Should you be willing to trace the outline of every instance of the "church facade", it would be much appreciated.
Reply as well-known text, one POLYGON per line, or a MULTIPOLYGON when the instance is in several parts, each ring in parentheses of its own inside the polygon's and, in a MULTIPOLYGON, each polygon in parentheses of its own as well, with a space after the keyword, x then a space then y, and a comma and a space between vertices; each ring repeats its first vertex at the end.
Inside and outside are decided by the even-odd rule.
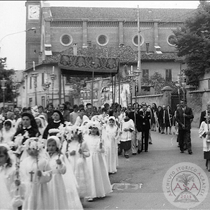
MULTIPOLYGON (((120 59, 120 67, 119 72, 123 71, 125 64, 129 70, 132 64, 134 70, 137 69, 138 53, 138 35, 137 18, 139 10, 140 30, 141 68, 141 77, 148 78, 156 72, 160 73, 165 80, 170 81, 176 81, 182 66, 176 54, 176 49, 173 40, 174 39, 173 30, 182 25, 184 20, 192 15, 195 10, 191 9, 149 9, 125 8, 98 8, 76 7, 51 7, 47 1, 26 1, 26 29, 36 27, 36 31, 29 31, 26 35, 26 57, 25 84, 27 89, 26 94, 25 105, 34 105, 36 103, 44 105, 51 100, 53 94, 55 104, 58 104, 66 100, 70 100, 73 89, 72 84, 68 84, 69 78, 62 75, 58 65, 59 59, 61 54, 69 54, 78 55, 82 52, 83 56, 91 51, 86 49, 95 49, 94 56, 102 55, 105 57, 116 57, 120 59), (37 74, 37 88, 34 87, 34 63, 37 74), (51 76, 53 69, 56 77, 53 90, 52 86, 51 76), (48 89, 44 89, 45 83, 51 83, 51 85, 48 89), (36 90, 36 100, 34 94, 36 90)), ((90 100, 91 94, 86 94, 84 89, 81 96, 86 102, 90 100)), ((97 98, 100 98, 101 91, 98 87, 95 94, 95 105, 97 105, 97 98)))

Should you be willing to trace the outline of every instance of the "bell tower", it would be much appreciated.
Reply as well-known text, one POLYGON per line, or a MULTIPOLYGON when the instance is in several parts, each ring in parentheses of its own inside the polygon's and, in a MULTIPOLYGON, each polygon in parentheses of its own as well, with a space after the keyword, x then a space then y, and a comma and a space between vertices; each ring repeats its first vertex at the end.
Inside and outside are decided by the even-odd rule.
POLYGON ((41 41, 41 2, 39 1, 27 0, 25 4, 26 8, 26 69, 32 67, 34 61, 36 65, 37 64, 39 63, 40 49, 41 41), (36 29, 34 30, 28 30, 30 29, 36 29))

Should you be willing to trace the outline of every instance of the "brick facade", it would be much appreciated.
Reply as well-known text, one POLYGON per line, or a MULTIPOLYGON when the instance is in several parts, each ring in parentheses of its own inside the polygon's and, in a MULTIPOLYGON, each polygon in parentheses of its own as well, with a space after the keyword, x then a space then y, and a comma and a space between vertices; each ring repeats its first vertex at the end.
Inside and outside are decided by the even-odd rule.
MULTIPOLYGON (((41 64, 46 62, 49 64, 52 62, 51 68, 57 60, 53 60, 55 55, 62 53, 66 50, 71 50, 77 44, 78 53, 80 48, 85 49, 88 45, 92 46, 95 44, 97 48, 106 48, 107 50, 103 56, 115 56, 111 50, 118 47, 122 44, 127 47, 131 48, 124 58, 121 62, 120 71, 121 71, 125 62, 128 66, 133 65, 136 70, 138 44, 134 44, 134 37, 137 36, 137 8, 102 8, 68 7, 50 7, 48 3, 37 1, 27 1, 26 4, 28 18, 28 6, 32 4, 35 5, 40 5, 40 15, 38 20, 32 20, 26 19, 26 27, 37 27, 36 35, 27 33, 26 38, 26 63, 27 68, 26 72, 30 72, 32 65, 32 61, 41 64), (108 41, 106 45, 100 45, 97 38, 101 35, 105 35, 108 41), (61 43, 62 35, 69 35, 71 41, 65 45, 61 43)), ((180 70, 180 64, 176 62, 175 47, 168 43, 168 37, 173 34, 172 30, 181 25, 186 18, 193 14, 194 10, 190 9, 140 9, 140 20, 141 38, 143 42, 141 46, 141 57, 142 69, 148 69, 150 76, 157 70, 165 79, 166 73, 166 69, 172 69, 172 80, 176 80, 178 74, 180 70), (162 55, 157 55, 154 46, 159 45, 162 55)), ((56 83, 59 83, 58 87, 61 87, 61 81, 56 80, 56 83)))

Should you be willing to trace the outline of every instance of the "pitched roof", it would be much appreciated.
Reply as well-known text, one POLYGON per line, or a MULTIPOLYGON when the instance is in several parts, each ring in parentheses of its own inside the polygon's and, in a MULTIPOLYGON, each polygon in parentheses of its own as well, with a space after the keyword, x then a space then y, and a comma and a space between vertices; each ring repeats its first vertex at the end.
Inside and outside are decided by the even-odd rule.
MULTIPOLYGON (((125 46, 121 47, 99 47, 95 49, 95 56, 98 57, 109 57, 118 58, 121 63, 132 63, 132 62, 136 63, 137 61, 138 56, 138 52, 133 50, 130 46, 125 46)), ((178 57, 176 52, 166 52, 162 54, 150 53, 141 52, 141 60, 146 62, 147 61, 174 61, 178 59, 178 57)), ((58 53, 53 53, 53 55, 52 56, 48 56, 43 62, 43 64, 48 64, 57 63, 60 61, 61 55, 73 55, 73 47, 71 47, 66 50, 62 52, 58 53)), ((92 56, 93 56, 94 49, 83 48, 78 48, 77 53, 77 55, 92 56)))
MULTIPOLYGON (((137 19, 137 8, 114 8, 84 7, 51 7, 52 16, 53 20, 59 19, 60 20, 70 20, 70 19, 74 20, 78 19, 79 20, 83 19, 96 20, 131 20, 136 21, 137 19)), ((145 21, 153 21, 151 20, 157 19, 161 21, 162 22, 182 22, 187 18, 191 16, 196 10, 194 9, 164 9, 144 8, 140 8, 140 21, 144 22, 145 21)))

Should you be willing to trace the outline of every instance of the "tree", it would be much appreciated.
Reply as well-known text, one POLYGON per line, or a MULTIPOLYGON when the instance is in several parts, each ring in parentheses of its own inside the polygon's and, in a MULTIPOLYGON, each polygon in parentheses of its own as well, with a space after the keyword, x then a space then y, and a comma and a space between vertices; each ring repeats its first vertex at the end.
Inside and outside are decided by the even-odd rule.
POLYGON ((80 96, 80 92, 85 86, 86 88, 86 81, 91 78, 77 77, 68 77, 67 80, 68 78, 68 83, 71 84, 74 91, 73 90, 72 95, 74 98, 78 98, 80 96))
MULTIPOLYGON (((5 97, 5 102, 8 101, 13 101, 12 84, 11 76, 14 74, 14 70, 13 69, 9 70, 6 69, 6 58, 0 58, 0 80, 2 80, 3 78, 8 81, 6 82, 5 97)), ((0 88, 0 102, 3 102, 3 95, 2 88, 0 88)), ((0 84, 1 86, 1 82, 0 84)))
POLYGON ((199 80, 203 77, 206 72, 210 72, 210 28, 209 30, 210 24, 210 3, 206 1, 200 1, 200 4, 195 13, 189 18, 185 21, 184 25, 180 27, 173 31, 176 38, 175 42, 178 52, 178 56, 182 56, 185 57, 185 61, 188 67, 185 69, 185 73, 188 78, 188 84, 195 85, 193 86, 198 86, 199 80))
POLYGON ((175 82, 171 81, 167 81, 163 78, 161 74, 157 72, 155 72, 149 79, 147 82, 146 80, 142 78, 142 79, 144 82, 144 84, 147 84, 153 86, 155 91, 155 94, 159 94, 162 93, 161 89, 166 86, 170 86, 171 88, 175 90, 177 89, 175 85, 175 82))

